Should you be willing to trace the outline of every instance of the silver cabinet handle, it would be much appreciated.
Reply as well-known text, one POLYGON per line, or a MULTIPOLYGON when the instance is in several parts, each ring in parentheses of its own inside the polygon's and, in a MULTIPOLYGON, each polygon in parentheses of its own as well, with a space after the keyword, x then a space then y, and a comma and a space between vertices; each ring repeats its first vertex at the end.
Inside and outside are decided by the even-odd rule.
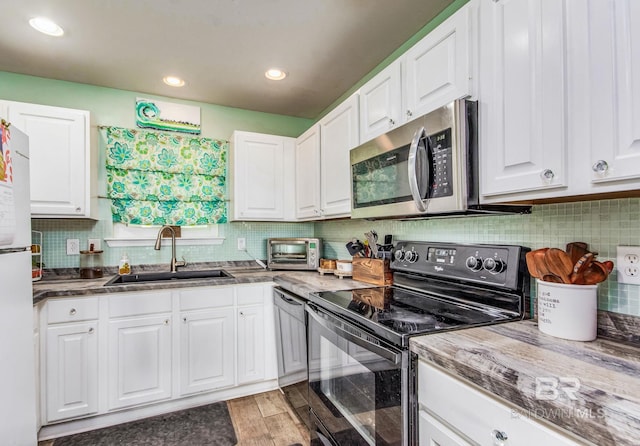
POLYGON ((169 325, 170 321, 169 319, 165 319, 164 324, 165 325, 169 325))
POLYGON ((497 446, 503 446, 506 441, 508 440, 508 436, 506 432, 495 429, 492 432, 492 436, 494 440, 493 443, 497 446))
POLYGON ((88 331, 89 334, 92 334, 94 332, 94 328, 92 327, 90 327, 88 331))
POLYGON ((545 169, 540 173, 540 177, 543 181, 547 182, 551 182, 555 176, 554 172, 550 169, 545 169))
POLYGON ((70 309, 69 314, 73 316, 74 315, 78 312, 77 311, 75 308, 71 308, 71 311, 70 309))
POLYGON ((395 121, 391 118, 389 118, 389 125, 391 126, 395 125, 395 121))
POLYGON ((413 115, 412 111, 410 110, 406 110, 406 113, 407 117, 412 117, 413 115))
POLYGON ((184 324, 185 323, 187 322, 187 318, 185 316, 183 319, 184 324))
POLYGON ((244 313, 241 311, 239 312, 240 316, 244 316, 244 313))
POLYGON ((82 209, 81 207, 76 207, 75 212, 79 213, 83 210, 82 209))
POLYGON ((600 175, 603 175, 608 171, 609 167, 608 163, 604 160, 599 160, 593 164, 592 169, 594 172, 600 175))

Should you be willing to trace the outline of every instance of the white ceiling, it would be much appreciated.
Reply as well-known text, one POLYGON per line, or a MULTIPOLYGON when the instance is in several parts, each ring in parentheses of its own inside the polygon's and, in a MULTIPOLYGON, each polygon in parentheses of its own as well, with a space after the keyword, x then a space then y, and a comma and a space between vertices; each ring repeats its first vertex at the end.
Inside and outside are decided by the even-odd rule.
POLYGON ((454 0, 0 0, 0 70, 109 87, 285 115, 314 118, 427 23, 454 0), (28 20, 36 16, 48 16, 64 28, 66 35, 57 39, 38 33, 28 25, 28 20), (274 66, 283 68, 290 74, 283 82, 268 81, 264 76, 265 69, 274 66), (186 79, 187 86, 177 89, 162 84, 162 76, 176 75, 186 79))

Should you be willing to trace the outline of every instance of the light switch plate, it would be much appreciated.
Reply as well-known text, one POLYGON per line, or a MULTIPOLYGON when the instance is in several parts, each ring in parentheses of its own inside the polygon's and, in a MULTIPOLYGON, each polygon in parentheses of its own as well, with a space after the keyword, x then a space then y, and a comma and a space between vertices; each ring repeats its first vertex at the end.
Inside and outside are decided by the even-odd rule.
POLYGON ((246 250, 246 239, 244 238, 238 238, 237 241, 237 248, 239 251, 243 251, 246 250))
POLYGON ((80 253, 79 243, 79 239, 68 239, 66 240, 67 246, 66 251, 67 255, 79 255, 80 253))
POLYGON ((640 246, 617 246, 617 262, 616 266, 617 270, 617 278, 619 283, 640 285, 640 246))

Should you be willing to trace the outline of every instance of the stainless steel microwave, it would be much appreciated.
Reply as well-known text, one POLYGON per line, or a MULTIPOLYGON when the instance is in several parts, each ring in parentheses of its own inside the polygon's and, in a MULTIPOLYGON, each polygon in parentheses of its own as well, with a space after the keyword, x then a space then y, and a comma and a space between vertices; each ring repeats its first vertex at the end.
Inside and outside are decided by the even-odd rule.
POLYGON ((322 251, 322 240, 317 238, 270 238, 267 243, 267 265, 269 269, 308 270, 316 270, 319 266, 319 262, 322 251))
POLYGON ((479 201, 477 102, 458 100, 433 111, 351 150, 351 178, 352 218, 424 217, 476 213, 530 213, 530 206, 482 206, 479 201))

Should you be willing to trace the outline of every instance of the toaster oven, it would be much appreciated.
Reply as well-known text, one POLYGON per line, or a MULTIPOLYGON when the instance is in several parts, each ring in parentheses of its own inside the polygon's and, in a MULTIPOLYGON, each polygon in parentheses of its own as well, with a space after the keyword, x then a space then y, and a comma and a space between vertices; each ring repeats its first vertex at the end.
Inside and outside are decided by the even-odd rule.
POLYGON ((315 238, 273 238, 268 239, 267 252, 267 265, 269 269, 309 270, 316 270, 319 266, 319 262, 322 250, 322 243, 321 239, 315 238))

